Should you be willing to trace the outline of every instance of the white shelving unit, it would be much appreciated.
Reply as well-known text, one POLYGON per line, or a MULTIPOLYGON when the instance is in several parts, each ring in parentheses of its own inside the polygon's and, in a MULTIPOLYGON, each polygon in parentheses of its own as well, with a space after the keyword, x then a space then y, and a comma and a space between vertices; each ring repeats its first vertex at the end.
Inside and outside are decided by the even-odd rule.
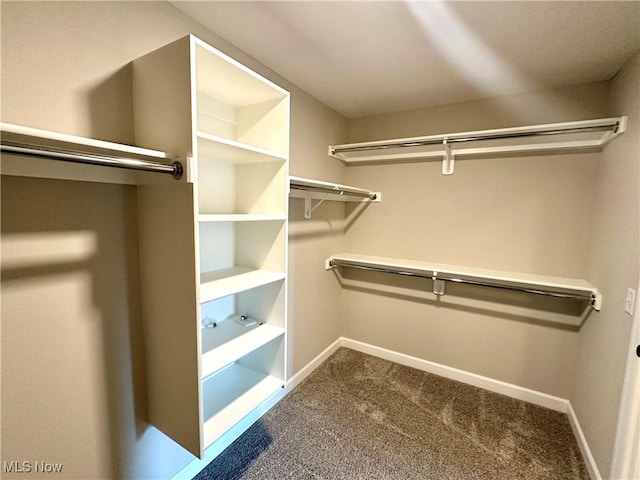
POLYGON ((146 186, 138 190, 144 314, 146 324, 150 419, 153 424, 200 458, 207 448, 285 384, 286 304, 289 112, 289 93, 191 35, 136 60, 133 66, 134 112, 137 144, 158 146, 178 156, 192 157, 190 183, 180 186, 146 186), (246 326, 233 319, 244 315, 256 323, 246 326))
POLYGON ((304 199, 305 203, 305 218, 310 219, 312 213, 323 201, 362 202, 368 201, 377 203, 381 202, 382 196, 381 192, 375 192, 357 187, 300 177, 289 176, 290 197, 304 199), (315 206, 311 204, 313 199, 320 200, 315 206))
POLYGON ((626 130, 627 116, 610 118, 488 130, 456 133, 336 145, 329 146, 329 156, 339 159, 347 165, 367 164, 385 162, 407 162, 438 157, 443 159, 443 175, 453 174, 455 157, 466 157, 500 156, 518 154, 566 152, 590 150, 599 151, 607 144, 626 130))
POLYGON ((589 302, 594 309, 599 310, 602 300, 602 296, 596 287, 582 279, 577 279, 512 272, 461 266, 421 261, 346 253, 331 256, 326 260, 325 269, 337 267, 358 268, 366 270, 429 278, 434 281, 434 295, 444 295, 444 282, 467 283, 473 285, 498 288, 552 296, 584 299, 589 302))

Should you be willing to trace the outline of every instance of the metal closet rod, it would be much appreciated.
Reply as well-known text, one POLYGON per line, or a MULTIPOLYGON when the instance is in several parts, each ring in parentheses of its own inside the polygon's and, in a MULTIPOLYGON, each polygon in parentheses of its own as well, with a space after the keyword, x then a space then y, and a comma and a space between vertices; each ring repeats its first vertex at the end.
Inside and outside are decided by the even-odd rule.
POLYGON ((394 270, 382 267, 373 267, 347 262, 337 261, 332 258, 329 262, 329 266, 341 266, 385 273, 390 273, 405 276, 412 276, 431 279, 435 279, 460 283, 512 291, 528 293, 559 298, 572 298, 584 300, 589 300, 592 304, 595 300, 594 293, 588 292, 581 294, 561 293, 529 288, 504 285, 487 282, 450 277, 439 274, 431 274, 398 270, 394 270))
POLYGON ((176 179, 180 179, 184 172, 184 168, 181 162, 175 161, 171 164, 167 164, 160 162, 130 158, 83 153, 73 151, 35 145, 31 145, 12 142, 8 142, 0 145, 0 152, 39 158, 58 160, 91 165, 103 166, 149 172, 170 174, 176 179))
POLYGON ((391 142, 374 145, 365 145, 350 147, 332 147, 333 154, 347 152, 378 150, 384 149, 414 147, 433 145, 441 145, 445 139, 447 144, 468 142, 475 141, 504 139, 554 135, 589 132, 606 131, 612 130, 616 134, 621 123, 617 121, 609 124, 567 128, 568 129, 556 128, 531 132, 518 132, 457 137, 453 133, 451 138, 442 134, 441 139, 391 142))
POLYGON ((342 195, 344 194, 352 196, 357 196, 369 198, 372 200, 376 200, 377 196, 376 193, 350 189, 337 186, 332 187, 328 186, 313 186, 304 184, 300 184, 292 181, 290 184, 291 188, 298 190, 309 191, 318 191, 333 194, 342 195))

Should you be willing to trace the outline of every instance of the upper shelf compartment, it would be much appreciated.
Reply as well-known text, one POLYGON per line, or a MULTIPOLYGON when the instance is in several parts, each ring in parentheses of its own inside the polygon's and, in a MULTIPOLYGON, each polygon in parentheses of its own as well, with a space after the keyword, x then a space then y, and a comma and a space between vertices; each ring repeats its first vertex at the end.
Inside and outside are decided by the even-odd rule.
POLYGON ((167 180, 159 177, 168 177, 168 181, 183 178, 185 165, 172 159, 164 152, 88 138, 5 123, 0 124, 2 151, 2 174, 6 175, 127 184, 152 183, 167 180))
POLYGON ((414 161, 425 158, 441 157, 443 161, 443 174, 452 174, 454 157, 467 156, 477 156, 574 151, 589 149, 598 150, 625 131, 627 116, 611 118, 489 130, 446 134, 369 142, 335 145, 329 146, 329 155, 343 161, 348 165, 362 163, 414 161))
POLYGON ((215 137, 219 137, 285 157, 288 155, 288 130, 281 125, 288 125, 289 109, 289 94, 278 86, 251 71, 241 64, 194 37, 196 76, 196 101, 197 119, 196 130, 203 134, 215 137))

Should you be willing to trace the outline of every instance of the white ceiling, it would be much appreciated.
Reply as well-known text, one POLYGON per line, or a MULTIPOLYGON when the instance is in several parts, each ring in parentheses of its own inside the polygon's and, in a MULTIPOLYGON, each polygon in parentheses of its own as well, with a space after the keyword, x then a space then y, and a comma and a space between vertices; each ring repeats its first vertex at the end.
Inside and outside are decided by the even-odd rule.
POLYGON ((448 2, 364 1, 336 2, 314 1, 171 1, 174 6, 287 79, 348 118, 457 102, 493 96, 611 79, 640 46, 640 1, 623 2, 617 1, 448 2))

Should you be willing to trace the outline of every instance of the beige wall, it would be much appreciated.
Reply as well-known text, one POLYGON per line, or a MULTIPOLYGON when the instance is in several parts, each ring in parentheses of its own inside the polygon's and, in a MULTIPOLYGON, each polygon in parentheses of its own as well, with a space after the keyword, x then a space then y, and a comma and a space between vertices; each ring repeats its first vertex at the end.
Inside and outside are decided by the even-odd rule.
MULTIPOLYGON (((144 341, 140 318, 135 191, 134 187, 2 177, 2 460, 63 462, 65 478, 167 478, 183 467, 193 457, 145 421, 144 341), (39 241, 37 265, 20 266, 20 260, 39 241)), ((326 161, 326 145, 345 140, 346 120, 164 2, 1 2, 2 121, 123 143, 133 143, 131 60, 191 32, 292 92, 291 174, 342 181, 343 165, 326 161)), ((290 376, 339 337, 338 303, 319 301, 337 295, 337 287, 325 277, 314 279, 313 289, 298 288, 289 293, 291 354, 288 367, 290 376)), ((330 250, 341 232, 327 235, 323 228, 300 235, 292 228, 290 263, 290 286, 301 285, 316 257, 330 250)), ((319 208, 317 218, 332 219, 343 214, 340 205, 319 208)), ((301 218, 299 201, 292 201, 293 224, 301 218)))
POLYGON ((588 279, 603 291, 604 300, 602 311, 589 320, 581 330, 575 388, 570 397, 603 478, 609 477, 624 370, 631 329, 632 317, 624 311, 626 288, 637 289, 640 267, 640 53, 638 52, 611 82, 611 111, 629 116, 627 132, 605 150, 597 170, 598 181, 592 219, 588 279))
POLYGON ((543 320, 555 320, 540 299, 532 299, 534 309, 499 293, 488 298, 472 288, 448 287, 451 294, 435 301, 429 282, 383 278, 382 274, 350 273, 341 297, 345 336, 569 399, 572 403, 603 478, 608 478, 615 434, 631 319, 624 311, 625 290, 638 285, 640 217, 640 54, 636 54, 611 83, 602 83, 357 119, 349 122, 349 142, 624 115, 629 115, 628 131, 601 154, 587 154, 457 161, 455 176, 442 177, 439 162, 347 168, 346 182, 383 192, 383 204, 371 206, 346 235, 346 251, 588 279, 605 295, 601 313, 590 312, 579 330, 563 329, 543 320))
MULTIPOLYGON (((349 252, 413 259, 518 272, 585 278, 588 272, 591 221, 600 153, 457 160, 454 176, 441 175, 441 161, 347 167, 347 183, 382 192, 383 203, 371 205, 346 234, 345 250, 349 252)), ((447 285, 447 295, 436 299, 429 280, 410 280, 348 272, 351 278, 342 294, 344 333, 347 337, 565 398, 572 393, 580 334, 555 323, 574 306, 526 295, 507 295, 484 289, 447 285)), ((361 141, 603 117, 608 115, 608 85, 598 84, 484 100, 353 120, 349 126, 349 141, 361 141)))

